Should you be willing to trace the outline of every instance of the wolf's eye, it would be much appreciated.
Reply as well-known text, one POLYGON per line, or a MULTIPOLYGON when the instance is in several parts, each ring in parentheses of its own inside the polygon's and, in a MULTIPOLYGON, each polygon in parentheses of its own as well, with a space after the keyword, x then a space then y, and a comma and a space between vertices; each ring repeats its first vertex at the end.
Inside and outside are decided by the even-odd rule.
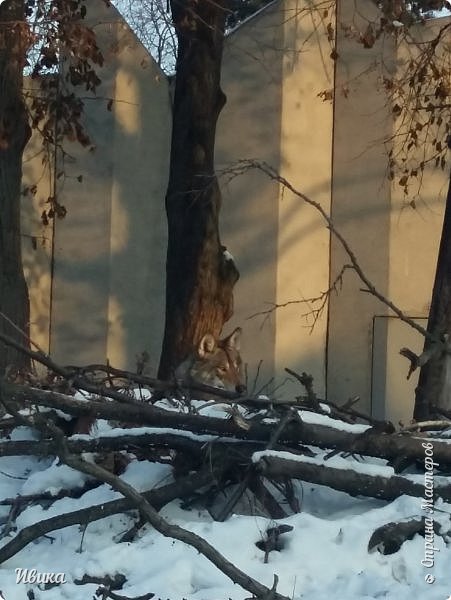
POLYGON ((218 371, 222 373, 226 373, 228 369, 228 367, 224 365, 222 365, 218 367, 218 371))

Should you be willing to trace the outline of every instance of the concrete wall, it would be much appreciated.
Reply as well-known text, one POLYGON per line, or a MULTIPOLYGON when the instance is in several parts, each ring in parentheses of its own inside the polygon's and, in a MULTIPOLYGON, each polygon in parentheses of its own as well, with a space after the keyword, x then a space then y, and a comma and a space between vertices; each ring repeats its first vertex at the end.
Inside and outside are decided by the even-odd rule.
MULTIPOLYGON (((85 100, 85 126, 93 144, 84 150, 79 144, 64 142, 65 157, 57 155, 56 172, 64 171, 65 175, 54 182, 58 199, 67 209, 67 217, 54 223, 53 272, 51 299, 50 350, 55 359, 66 364, 82 364, 109 360, 116 365, 132 369, 136 364, 136 355, 147 349, 151 359, 150 368, 156 369, 160 348, 164 318, 164 269, 166 250, 166 223, 164 209, 164 198, 167 180, 171 119, 169 90, 166 79, 116 10, 98 2, 90 5, 89 16, 106 62, 99 74, 102 81, 95 96, 88 94, 85 100), (114 99, 111 110, 106 109, 109 98, 114 99)), ((32 289, 34 321, 45 322, 37 297, 45 297, 36 285, 36 274, 30 266, 27 271, 32 289)), ((27 166, 26 179, 35 177, 27 166)), ((27 264, 36 257, 28 252, 27 264)), ((48 315, 49 295, 45 307, 48 315)))
MULTIPOLYGON (((395 128, 377 70, 368 67, 382 55, 380 45, 366 51, 346 35, 339 24, 375 16, 371 1, 341 3, 338 16, 316 12, 308 0, 277 1, 237 29, 226 41, 221 81, 228 100, 218 122, 216 159, 224 198, 221 220, 222 241, 234 256, 242 275, 235 292, 235 314, 226 331, 240 324, 244 327, 243 355, 248 367, 248 387, 257 391, 270 391, 280 397, 304 391, 284 371, 285 366, 314 375, 316 392, 338 402, 359 394, 362 409, 403 419, 410 417, 414 380, 405 384, 406 366, 396 352, 404 345, 418 350, 422 343, 369 294, 360 292, 361 284, 353 274, 346 271, 341 287, 318 315, 316 299, 334 283, 347 259, 318 212, 295 194, 256 169, 248 169, 233 178, 227 167, 243 158, 267 162, 298 191, 317 202, 347 239, 372 283, 411 316, 421 319, 427 315, 441 225, 446 173, 426 173, 417 209, 407 208, 399 186, 389 184, 385 176, 387 160, 382 142, 395 128), (334 101, 322 101, 317 95, 335 87, 334 101), (329 21, 338 38, 329 40, 324 29, 329 21), (335 65, 330 56, 334 44, 340 57, 335 65)), ((59 199, 69 210, 66 218, 55 223, 54 239, 46 229, 49 243, 32 251, 30 239, 24 238, 27 274, 32 293, 33 335, 62 363, 104 362, 107 358, 116 366, 134 368, 137 353, 146 350, 150 357, 149 371, 155 372, 158 363, 164 319, 164 272, 166 229, 164 206, 170 139, 170 105, 167 81, 116 12, 100 3, 92 17, 107 60, 97 99, 86 100, 86 124, 96 150, 65 146, 72 159, 65 162, 66 177, 55 181, 59 199), (114 98, 113 111, 105 109, 109 97, 114 98)), ((27 231, 39 230, 39 215, 50 185, 45 176, 40 179, 39 192, 28 202, 27 231)), ((383 48, 385 63, 392 70, 407 57, 386 39, 383 48)), ((25 163, 26 181, 37 180, 43 167, 31 160, 25 163)), ((425 27, 418 35, 431 35, 425 27)))
MULTIPOLYGON (((331 87, 333 68, 326 37, 322 35, 318 16, 305 1, 290 0, 276 3, 242 26, 227 39, 222 78, 222 84, 228 100, 219 122, 217 141, 217 164, 222 165, 249 158, 268 163, 296 188, 313 198, 329 211, 330 201, 332 122, 332 104, 319 101, 317 94, 331 87)), ((286 377, 283 368, 288 367, 300 372, 306 371, 314 375, 317 392, 324 395, 327 306, 311 330, 312 316, 309 303, 295 304, 264 315, 252 316, 272 309, 274 305, 316 296, 328 288, 329 235, 317 213, 298 198, 259 171, 249 171, 224 185, 223 236, 237 260, 242 276, 236 288, 235 319, 245 325, 244 354, 249 364, 250 383, 259 375, 257 389, 265 383, 281 397, 299 389, 299 384, 286 377)))
MULTIPOLYGON (((381 293, 395 303, 408 317, 424 319, 428 314, 447 188, 447 173, 427 168, 414 207, 407 203, 403 190, 396 181, 390 183, 387 178, 387 156, 383 140, 399 132, 381 82, 380 56, 384 56, 385 73, 395 75, 398 69, 402 70, 414 46, 402 45, 395 50, 393 39, 382 39, 371 49, 356 50, 355 40, 341 34, 336 45, 341 59, 337 62, 334 125, 332 205, 332 219, 355 253, 366 275, 381 293), (346 96, 339 92, 344 86, 349 90, 346 96)), ((404 346, 420 352, 422 345, 421 337, 396 319, 386 306, 367 293, 361 292, 362 283, 353 273, 345 275, 340 294, 331 296, 329 307, 327 389, 329 399, 340 402, 355 394, 361 397, 361 408, 381 416, 382 412, 395 420, 411 418, 417 373, 407 382, 408 362, 397 355, 404 346)), ((338 23, 352 23, 363 30, 367 26, 365 20, 374 18, 376 9, 368 1, 355 4, 341 2, 338 23)), ((332 237, 330 278, 332 283, 347 259, 339 243, 332 237)), ((443 18, 412 30, 413 37, 419 41, 431 38, 443 24, 443 18)))

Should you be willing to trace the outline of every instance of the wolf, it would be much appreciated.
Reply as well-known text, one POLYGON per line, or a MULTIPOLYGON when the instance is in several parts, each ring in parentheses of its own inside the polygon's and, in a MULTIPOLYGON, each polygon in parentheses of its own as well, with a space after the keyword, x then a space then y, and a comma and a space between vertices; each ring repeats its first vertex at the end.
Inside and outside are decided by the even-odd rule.
POLYGON ((208 333, 204 335, 195 349, 175 370, 175 379, 188 385, 198 383, 204 384, 228 391, 243 394, 246 390, 242 377, 242 361, 240 353, 240 339, 242 331, 238 326, 228 337, 221 340, 216 339, 212 334, 208 333))

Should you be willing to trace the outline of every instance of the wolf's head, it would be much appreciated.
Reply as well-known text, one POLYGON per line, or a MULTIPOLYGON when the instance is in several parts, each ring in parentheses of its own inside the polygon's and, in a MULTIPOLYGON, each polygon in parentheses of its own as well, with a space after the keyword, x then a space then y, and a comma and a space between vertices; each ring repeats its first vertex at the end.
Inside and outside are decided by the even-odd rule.
POLYGON ((190 383, 200 383, 235 392, 244 393, 246 389, 242 379, 242 361, 240 353, 240 344, 241 328, 237 328, 227 337, 219 341, 211 334, 204 335, 195 351, 176 369, 176 377, 190 383))

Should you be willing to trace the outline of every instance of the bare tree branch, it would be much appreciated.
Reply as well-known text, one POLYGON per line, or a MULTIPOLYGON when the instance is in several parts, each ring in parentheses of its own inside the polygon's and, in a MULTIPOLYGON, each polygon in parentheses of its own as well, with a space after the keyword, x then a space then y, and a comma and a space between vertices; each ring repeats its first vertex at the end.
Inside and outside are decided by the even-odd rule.
MULTIPOLYGON (((30 543, 43 536, 53 531, 75 525, 84 525, 115 514, 127 512, 135 508, 134 504, 129 499, 123 498, 52 517, 21 529, 13 539, 0 548, 0 565, 16 554, 30 543)), ((159 510, 166 504, 177 498, 182 498, 204 486, 213 483, 214 473, 206 471, 194 473, 173 483, 143 493, 144 497, 151 503, 155 510, 159 510)))
POLYGON ((345 251, 350 261, 351 266, 365 287, 362 291, 369 293, 378 299, 397 315, 401 320, 409 325, 424 337, 439 344, 447 350, 448 348, 442 340, 438 340, 424 328, 409 317, 391 301, 380 292, 366 275, 351 247, 344 237, 335 226, 332 219, 321 205, 320 203, 312 199, 295 188, 287 179, 282 176, 271 166, 266 162, 253 159, 248 159, 239 161, 222 171, 222 176, 226 175, 230 178, 236 177, 250 170, 257 170, 262 172, 272 180, 278 182, 279 184, 319 212, 325 222, 327 227, 339 242, 345 251))
POLYGON ((409 370, 407 375, 407 379, 409 379, 411 375, 417 368, 421 367, 427 363, 432 358, 438 353, 442 352, 442 348, 440 345, 433 343, 424 351, 423 351, 421 355, 417 355, 409 349, 404 347, 398 353, 410 361, 410 365, 409 370))

